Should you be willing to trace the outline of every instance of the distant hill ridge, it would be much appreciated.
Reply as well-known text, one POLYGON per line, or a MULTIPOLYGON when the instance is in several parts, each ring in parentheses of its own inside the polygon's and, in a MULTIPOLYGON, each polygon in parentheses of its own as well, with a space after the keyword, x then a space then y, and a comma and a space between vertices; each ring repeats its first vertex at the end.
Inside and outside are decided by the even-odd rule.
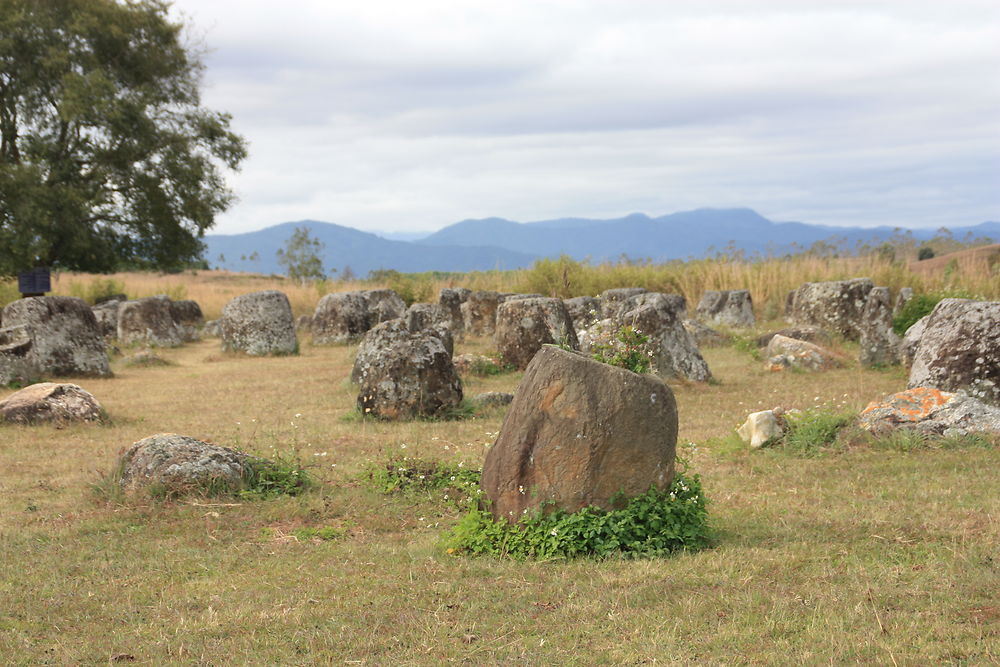
MULTIPOLYGON (((657 261, 697 258, 732 247, 748 254, 782 254, 807 248, 816 242, 837 239, 849 248, 858 243, 878 244, 890 239, 898 230, 892 227, 863 228, 816 225, 798 222, 773 222, 749 208, 717 209, 705 208, 652 218, 640 212, 613 219, 566 218, 521 223, 497 217, 459 221, 416 241, 393 240, 345 226, 310 220, 287 222, 253 232, 231 235, 206 235, 206 259, 213 267, 265 273, 281 273, 276 254, 297 227, 303 226, 325 244, 324 267, 342 272, 346 265, 359 277, 377 269, 394 269, 402 272, 513 269, 529 266, 536 258, 565 255, 597 262, 627 257, 657 261)), ((1000 241, 1000 222, 985 222, 979 225, 949 228, 957 239, 970 234, 1000 241)), ((909 230, 917 242, 931 239, 937 230, 909 230)))

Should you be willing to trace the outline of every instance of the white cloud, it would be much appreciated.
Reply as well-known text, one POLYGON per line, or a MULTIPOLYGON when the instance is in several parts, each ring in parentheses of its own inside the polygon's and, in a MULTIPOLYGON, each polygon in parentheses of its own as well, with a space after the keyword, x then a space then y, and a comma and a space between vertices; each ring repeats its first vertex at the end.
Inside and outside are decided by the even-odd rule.
POLYGON ((242 201, 221 219, 216 231, 230 233, 306 217, 371 229, 433 229, 462 218, 495 215, 524 220, 571 215, 607 217, 640 210, 654 215, 701 206, 751 206, 768 217, 832 224, 960 225, 1000 218, 1000 85, 994 71, 1000 54, 1000 11, 994 2, 846 2, 773 1, 490 2, 254 2, 247 0, 181 0, 174 5, 209 45, 206 104, 234 113, 234 126, 251 140, 251 158, 232 180, 242 201))

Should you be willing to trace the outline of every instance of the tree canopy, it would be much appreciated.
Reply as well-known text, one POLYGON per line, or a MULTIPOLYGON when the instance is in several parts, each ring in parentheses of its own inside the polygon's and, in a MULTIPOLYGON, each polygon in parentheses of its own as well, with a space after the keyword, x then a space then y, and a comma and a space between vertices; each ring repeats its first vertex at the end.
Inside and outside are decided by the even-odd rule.
POLYGON ((313 279, 320 280, 325 277, 321 257, 325 245, 318 239, 311 236, 308 227, 297 227, 286 242, 285 247, 276 251, 279 264, 284 266, 289 278, 302 282, 313 279))
POLYGON ((230 115, 203 108, 199 97, 204 67, 200 50, 185 44, 184 27, 167 16, 168 3, 157 0, 4 0, 0 4, 0 276, 38 265, 97 272, 129 267, 176 269, 198 258, 204 248, 200 238, 234 199, 223 178, 223 168, 236 169, 247 154, 244 139, 230 130, 230 115))

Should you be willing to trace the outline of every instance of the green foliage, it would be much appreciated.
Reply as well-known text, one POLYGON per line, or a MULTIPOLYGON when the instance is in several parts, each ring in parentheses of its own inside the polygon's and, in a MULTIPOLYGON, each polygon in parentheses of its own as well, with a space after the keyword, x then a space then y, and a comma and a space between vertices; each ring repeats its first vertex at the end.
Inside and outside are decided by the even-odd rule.
POLYGON ((665 556, 677 550, 706 548, 710 538, 706 505, 699 477, 677 473, 669 490, 663 493, 654 489, 632 499, 620 510, 603 510, 592 506, 573 513, 558 510, 527 515, 514 524, 494 520, 490 512, 474 505, 445 540, 448 553, 483 555, 541 560, 587 556, 605 558, 617 555, 634 558, 665 556))
POLYGON ((170 20, 168 3, 152 0, 65 0, 58 2, 5 0, 0 7, 0 178, 0 274, 11 275, 23 268, 39 265, 60 269, 100 272, 121 268, 181 268, 198 259, 204 247, 199 237, 233 201, 220 169, 236 169, 247 154, 244 139, 229 130, 230 116, 200 106, 201 53, 184 45, 183 26, 170 20))
POLYGON ((291 496, 298 496, 316 484, 309 475, 301 466, 297 460, 277 456, 274 460, 258 459, 252 459, 247 467, 247 471, 244 478, 244 488, 238 493, 241 497, 253 500, 265 500, 284 495, 291 496))
POLYGON ((488 377, 515 371, 515 367, 509 364, 504 364, 488 357, 478 356, 469 364, 469 374, 479 377, 488 377))
POLYGON ((285 244, 284 248, 277 250, 278 262, 284 267, 289 278, 305 284, 308 280, 323 280, 325 276, 321 256, 325 245, 318 239, 311 237, 308 228, 303 226, 295 229, 285 244))
POLYGON ((435 279, 432 273, 401 273, 395 270, 376 270, 369 273, 368 280, 372 282, 384 283, 386 287, 396 292, 409 307, 414 303, 426 303, 432 301, 435 289, 435 279))
POLYGON ((592 356, 595 360, 642 374, 650 371, 653 351, 649 344, 649 337, 630 325, 619 327, 609 341, 596 344, 592 356))
POLYGON ((481 471, 467 467, 462 463, 445 462, 404 456, 391 458, 384 464, 370 466, 363 474, 366 484, 376 491, 387 494, 402 493, 427 492, 440 493, 444 499, 454 504, 480 496, 479 486, 481 471))
POLYGON ((291 533, 298 541, 332 541, 338 539, 344 535, 344 530, 330 526, 322 526, 320 527, 304 527, 295 529, 291 533))
POLYGON ((757 343, 757 337, 749 334, 733 334, 731 339, 733 348, 736 350, 747 354, 756 361, 762 361, 762 356, 761 350, 757 343))
POLYGON ((928 246, 923 246, 919 248, 917 258, 922 261, 928 259, 935 257, 934 249, 928 246))
POLYGON ((81 298, 91 304, 96 304, 99 299, 109 297, 113 295, 125 293, 125 286, 123 282, 112 278, 106 278, 96 277, 91 280, 89 284, 82 284, 74 281, 70 283, 68 289, 69 295, 81 298))
POLYGON ((898 314, 893 319, 893 329, 898 335, 902 335, 917 321, 923 317, 930 314, 939 302, 946 298, 962 298, 975 299, 980 298, 967 290, 954 288, 942 290, 926 294, 915 294, 905 303, 898 314))
POLYGON ((786 431, 775 445, 786 450, 806 455, 816 453, 819 449, 828 447, 834 444, 840 431, 853 421, 853 415, 843 412, 838 412, 823 408, 815 408, 797 412, 791 412, 784 414, 787 425, 786 431))

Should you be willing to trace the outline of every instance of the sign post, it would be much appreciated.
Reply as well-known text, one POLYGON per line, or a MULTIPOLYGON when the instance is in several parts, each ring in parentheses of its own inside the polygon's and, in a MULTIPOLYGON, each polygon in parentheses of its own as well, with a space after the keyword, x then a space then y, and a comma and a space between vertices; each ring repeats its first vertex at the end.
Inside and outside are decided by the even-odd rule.
POLYGON ((50 269, 44 267, 39 267, 29 271, 19 272, 18 277, 19 293, 20 291, 22 298, 37 296, 44 296, 46 292, 51 291, 50 269))

